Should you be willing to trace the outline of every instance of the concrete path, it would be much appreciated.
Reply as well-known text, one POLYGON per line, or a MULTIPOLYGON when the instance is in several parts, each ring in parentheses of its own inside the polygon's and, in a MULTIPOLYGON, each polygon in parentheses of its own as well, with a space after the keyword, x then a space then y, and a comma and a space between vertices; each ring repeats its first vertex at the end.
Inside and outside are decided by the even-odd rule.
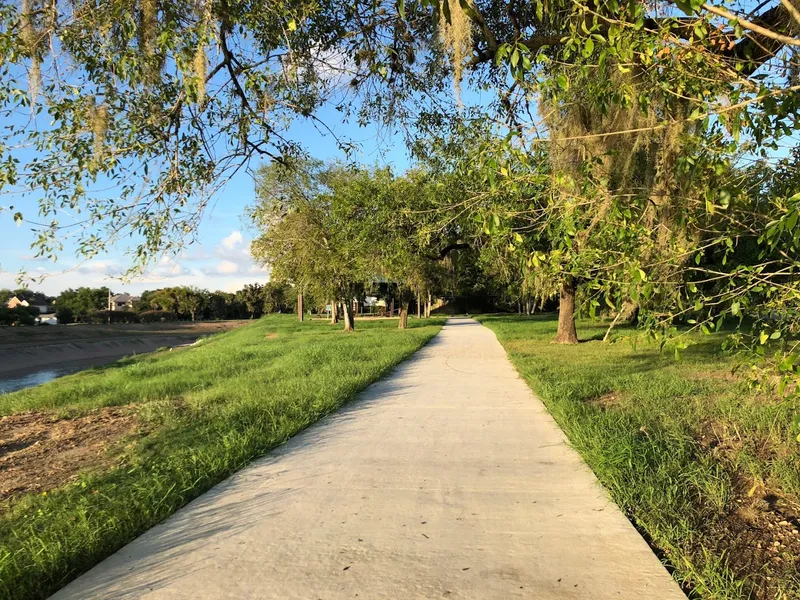
POLYGON ((258 599, 271 598, 330 599, 350 598, 403 600, 413 598, 686 600, 679 588, 573 450, 568 447, 560 430, 513 368, 493 333, 472 320, 451 319, 438 337, 386 379, 370 387, 353 403, 213 489, 54 595, 58 600, 106 598, 191 599, 258 599))

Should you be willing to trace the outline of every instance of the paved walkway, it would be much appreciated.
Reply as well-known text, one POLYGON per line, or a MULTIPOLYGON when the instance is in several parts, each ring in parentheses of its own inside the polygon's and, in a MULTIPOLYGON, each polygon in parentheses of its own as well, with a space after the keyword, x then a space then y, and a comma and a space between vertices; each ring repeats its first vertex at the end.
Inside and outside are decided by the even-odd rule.
POLYGON ((405 600, 413 598, 686 600, 684 595, 621 512, 610 502, 590 471, 566 444, 562 432, 516 373, 492 332, 469 319, 451 319, 439 335, 390 377, 370 387, 359 399, 226 481, 118 552, 54 596, 59 599, 132 598, 184 599, 349 598, 405 600))

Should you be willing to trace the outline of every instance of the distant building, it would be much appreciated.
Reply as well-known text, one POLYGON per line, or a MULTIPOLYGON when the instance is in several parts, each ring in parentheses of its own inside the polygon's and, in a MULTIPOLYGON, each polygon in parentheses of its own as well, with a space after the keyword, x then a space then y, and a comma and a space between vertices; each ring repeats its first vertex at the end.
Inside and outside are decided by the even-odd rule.
POLYGON ((109 310, 116 311, 122 311, 131 309, 135 302, 139 301, 141 297, 134 296, 124 293, 122 294, 114 295, 109 298, 109 310))
POLYGON ((20 300, 17 296, 13 296, 7 303, 7 308, 12 309, 18 307, 28 307, 30 306, 28 302, 24 300, 20 300))

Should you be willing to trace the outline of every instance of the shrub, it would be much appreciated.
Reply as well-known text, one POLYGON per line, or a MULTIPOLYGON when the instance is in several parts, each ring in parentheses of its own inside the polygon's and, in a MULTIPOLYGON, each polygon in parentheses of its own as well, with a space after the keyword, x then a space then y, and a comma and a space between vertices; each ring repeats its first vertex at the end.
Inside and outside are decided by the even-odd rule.
POLYGON ((59 324, 69 324, 74 322, 74 315, 72 310, 68 307, 61 307, 56 310, 56 317, 59 324))
POLYGON ((175 321, 177 317, 175 313, 168 311, 152 310, 150 311, 146 311, 138 314, 139 321, 143 323, 147 323, 164 322, 175 321))
POLYGON ((104 310, 93 310, 88 313, 87 320, 88 322, 97 324, 110 323, 133 323, 137 322, 137 314, 132 311, 122 311, 118 310, 114 311, 104 310))
POLYGON ((35 325, 35 317, 33 313, 24 307, 19 306, 11 309, 0 307, 0 324, 13 326, 26 325, 35 325))

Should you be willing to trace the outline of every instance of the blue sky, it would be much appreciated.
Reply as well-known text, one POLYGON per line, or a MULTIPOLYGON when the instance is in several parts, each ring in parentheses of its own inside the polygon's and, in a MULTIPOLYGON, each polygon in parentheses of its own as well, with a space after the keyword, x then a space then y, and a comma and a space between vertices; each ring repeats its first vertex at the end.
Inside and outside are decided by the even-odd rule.
MULTIPOLYGON (((105 255, 86 261, 75 257, 75 247, 66 246, 56 262, 34 258, 30 247, 35 235, 26 225, 17 227, 8 211, 0 212, 0 235, 4 249, 0 258, 0 288, 16 288, 18 274, 22 269, 32 276, 46 276, 42 281, 29 284, 31 288, 53 295, 69 287, 108 285, 114 292, 139 293, 143 290, 175 285, 190 285, 215 290, 235 291, 247 283, 269 281, 268 272, 252 261, 249 252, 250 241, 254 234, 243 218, 245 208, 254 201, 254 185, 251 174, 241 169, 212 201, 199 229, 198 241, 176 257, 165 257, 138 280, 125 282, 114 276, 124 271, 130 264, 130 259, 124 255, 125 247, 119 247, 105 255)), ((398 173, 409 167, 409 159, 401 137, 372 126, 362 128, 352 123, 342 121, 342 115, 331 106, 325 106, 317 114, 338 136, 357 142, 361 150, 351 157, 361 163, 391 165, 398 173)), ((310 120, 293 123, 289 138, 299 142, 316 158, 325 159, 344 158, 332 135, 321 133, 310 120)), ((36 211, 32 197, 21 203, 17 197, 18 208, 29 213, 36 211)), ((0 195, 0 206, 8 206, 9 200, 0 195)), ((259 165, 254 160, 251 170, 259 165)))

